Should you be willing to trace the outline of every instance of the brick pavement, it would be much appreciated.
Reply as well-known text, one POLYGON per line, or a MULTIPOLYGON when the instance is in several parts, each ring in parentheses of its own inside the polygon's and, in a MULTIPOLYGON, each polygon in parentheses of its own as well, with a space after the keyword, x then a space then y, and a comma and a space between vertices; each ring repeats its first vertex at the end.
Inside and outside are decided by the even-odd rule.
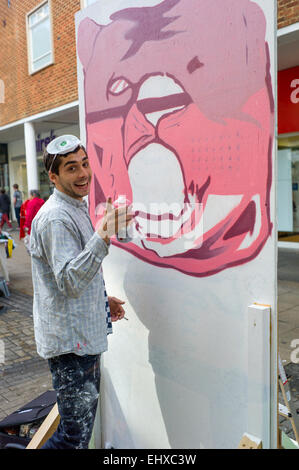
POLYGON ((32 297, 17 291, 11 290, 11 296, 8 298, 1 297, 0 303, 6 307, 4 312, 0 311, 0 339, 4 344, 4 364, 0 365, 0 420, 21 406, 32 400, 45 391, 52 388, 52 384, 47 362, 37 355, 36 350, 33 331, 32 310, 32 297))

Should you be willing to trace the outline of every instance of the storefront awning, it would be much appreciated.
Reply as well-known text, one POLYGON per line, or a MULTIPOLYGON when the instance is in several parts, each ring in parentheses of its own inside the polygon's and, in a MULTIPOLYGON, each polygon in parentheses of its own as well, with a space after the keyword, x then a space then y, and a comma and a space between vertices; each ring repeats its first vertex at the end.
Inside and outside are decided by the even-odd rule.
POLYGON ((0 127, 0 143, 7 143, 24 139, 24 122, 30 122, 34 123, 36 134, 41 134, 48 131, 50 129, 58 129, 79 123, 79 106, 78 101, 54 109, 48 110, 37 115, 31 116, 4 126, 0 127))

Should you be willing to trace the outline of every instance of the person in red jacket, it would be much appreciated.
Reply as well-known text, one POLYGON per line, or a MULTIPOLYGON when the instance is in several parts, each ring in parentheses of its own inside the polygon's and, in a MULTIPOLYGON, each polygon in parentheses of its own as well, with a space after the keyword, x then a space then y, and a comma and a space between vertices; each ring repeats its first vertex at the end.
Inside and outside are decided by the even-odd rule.
POLYGON ((31 190, 30 192, 30 196, 29 201, 26 207, 26 217, 25 221, 24 228, 26 234, 30 235, 31 230, 31 226, 33 219, 41 207, 44 203, 44 200, 40 198, 40 193, 36 190, 31 190))
POLYGON ((24 229, 26 218, 26 210, 27 206, 30 201, 29 198, 22 203, 20 210, 20 231, 19 236, 20 240, 24 238, 25 238, 26 234, 24 229))

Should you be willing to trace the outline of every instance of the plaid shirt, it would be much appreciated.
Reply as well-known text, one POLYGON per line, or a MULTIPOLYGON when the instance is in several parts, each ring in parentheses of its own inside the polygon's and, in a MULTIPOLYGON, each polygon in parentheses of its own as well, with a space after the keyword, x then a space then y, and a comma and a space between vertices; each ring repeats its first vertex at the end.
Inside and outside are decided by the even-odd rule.
POLYGON ((92 354, 98 354, 107 350, 107 334, 112 332, 111 318, 101 265, 103 260, 108 253, 108 246, 94 230, 89 216, 86 202, 75 199, 55 189, 54 193, 42 207, 34 218, 32 226, 30 246, 32 265, 32 275, 34 291, 33 313, 35 337, 38 354, 45 359, 67 353, 75 353, 79 355, 92 354))

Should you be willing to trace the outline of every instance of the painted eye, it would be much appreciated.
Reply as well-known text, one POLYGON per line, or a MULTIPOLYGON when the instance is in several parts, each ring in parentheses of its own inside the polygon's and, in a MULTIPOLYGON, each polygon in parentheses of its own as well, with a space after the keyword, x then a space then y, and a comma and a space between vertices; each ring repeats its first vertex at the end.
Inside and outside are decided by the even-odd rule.
POLYGON ((116 78, 118 79, 113 79, 113 81, 109 83, 108 88, 108 92, 113 95, 116 96, 121 94, 125 91, 131 86, 129 82, 123 78, 116 78))

